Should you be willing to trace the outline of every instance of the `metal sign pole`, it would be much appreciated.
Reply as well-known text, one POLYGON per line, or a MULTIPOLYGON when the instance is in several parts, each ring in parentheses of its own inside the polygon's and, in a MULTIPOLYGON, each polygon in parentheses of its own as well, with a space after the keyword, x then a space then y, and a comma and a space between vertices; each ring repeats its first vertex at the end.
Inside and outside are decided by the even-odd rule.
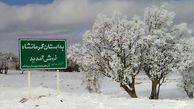
POLYGON ((57 92, 58 96, 60 92, 60 74, 58 69, 57 71, 57 92))
POLYGON ((30 99, 31 97, 31 73, 29 69, 28 74, 28 95, 30 99))

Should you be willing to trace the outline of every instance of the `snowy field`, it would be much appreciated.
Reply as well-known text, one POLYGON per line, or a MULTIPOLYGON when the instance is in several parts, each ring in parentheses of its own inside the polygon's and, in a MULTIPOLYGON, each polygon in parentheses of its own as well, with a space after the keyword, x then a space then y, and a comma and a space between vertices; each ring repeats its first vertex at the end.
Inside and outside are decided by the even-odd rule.
POLYGON ((131 98, 121 89, 117 83, 106 78, 102 82, 102 93, 98 94, 91 94, 86 91, 81 84, 80 73, 74 72, 61 72, 60 77, 61 80, 60 83, 61 90, 59 95, 57 95, 56 86, 56 72, 52 72, 34 71, 31 72, 31 99, 26 101, 22 98, 28 98, 27 73, 26 71, 22 76, 20 71, 9 71, 7 75, 0 74, 0 109, 194 109, 194 99, 189 99, 184 92, 180 91, 177 87, 177 83, 180 78, 179 74, 172 74, 168 76, 165 82, 161 87, 160 100, 148 100, 151 85, 150 82, 146 76, 142 75, 137 76, 136 85, 137 94, 140 98, 131 98), (24 101, 22 104, 22 99, 24 101))

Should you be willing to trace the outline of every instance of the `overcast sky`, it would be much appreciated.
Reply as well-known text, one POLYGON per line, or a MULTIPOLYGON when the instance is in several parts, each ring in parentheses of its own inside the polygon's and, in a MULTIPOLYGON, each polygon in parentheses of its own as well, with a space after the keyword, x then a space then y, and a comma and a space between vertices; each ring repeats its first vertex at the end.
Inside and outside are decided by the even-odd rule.
POLYGON ((129 17, 131 17, 135 14, 141 16, 142 20, 144 10, 146 7, 154 5, 165 5, 170 11, 174 11, 176 14, 174 24, 178 24, 183 22, 187 23, 189 28, 194 32, 194 0, 0 0, 0 51, 12 52, 17 53, 18 49, 18 38, 58 38, 67 39, 69 45, 81 42, 82 35, 86 30, 90 30, 95 20, 95 18, 98 13, 102 13, 111 15, 114 10, 118 10, 125 14, 129 17))

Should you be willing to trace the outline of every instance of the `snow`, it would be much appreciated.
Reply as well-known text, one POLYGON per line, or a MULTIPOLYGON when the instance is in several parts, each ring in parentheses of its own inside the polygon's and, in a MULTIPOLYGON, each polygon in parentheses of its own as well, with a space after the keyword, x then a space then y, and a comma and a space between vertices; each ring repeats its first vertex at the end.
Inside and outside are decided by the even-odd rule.
POLYGON ((137 76, 136 86, 137 94, 140 98, 131 98, 121 89, 117 83, 107 78, 103 81, 102 86, 101 93, 97 94, 94 93, 90 94, 82 87, 80 77, 80 72, 61 72, 60 77, 61 80, 60 83, 61 90, 59 95, 57 95, 56 86, 56 72, 34 71, 31 72, 31 98, 27 101, 23 103, 19 102, 23 98, 28 98, 27 77, 27 71, 22 75, 19 73, 22 71, 9 71, 7 75, 0 74, 0 91, 1 89, 0 98, 0 109, 61 109, 128 109, 126 108, 140 109, 144 108, 145 109, 193 109, 194 105, 194 99, 188 99, 185 93, 179 90, 176 84, 179 80, 180 76, 177 74, 172 74, 167 77, 166 81, 161 88, 161 92, 160 97, 162 99, 156 100, 151 100, 147 98, 150 92, 150 80, 146 76, 141 74, 137 76))

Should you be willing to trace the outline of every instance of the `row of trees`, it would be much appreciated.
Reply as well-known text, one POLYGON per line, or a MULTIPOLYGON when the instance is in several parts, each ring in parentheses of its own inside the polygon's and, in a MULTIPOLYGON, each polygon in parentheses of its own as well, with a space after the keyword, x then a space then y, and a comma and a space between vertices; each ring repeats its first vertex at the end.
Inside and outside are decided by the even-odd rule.
POLYGON ((19 69, 19 60, 18 56, 14 55, 16 54, 10 53, 6 53, 0 52, 0 74, 5 73, 3 74, 7 74, 9 68, 10 69, 19 69))
POLYGON ((190 44, 186 42, 191 35, 191 31, 187 27, 185 23, 177 25, 173 25, 173 20, 176 13, 166 10, 163 6, 159 7, 153 6, 145 9, 144 16, 144 20, 141 20, 138 16, 134 16, 132 19, 128 19, 127 16, 123 15, 119 12, 115 12, 111 17, 103 14, 98 15, 91 31, 87 31, 83 36, 83 45, 75 44, 68 49, 69 53, 68 58, 76 62, 79 66, 81 71, 84 72, 86 87, 90 92, 94 92, 98 91, 99 86, 101 78, 105 76, 119 83, 122 88, 132 97, 135 98, 137 97, 135 85, 135 78, 140 72, 145 73, 152 83, 152 88, 150 96, 150 99, 159 99, 160 88, 165 79, 166 75, 170 73, 177 72, 182 72, 191 67, 192 60, 190 50, 190 44))

